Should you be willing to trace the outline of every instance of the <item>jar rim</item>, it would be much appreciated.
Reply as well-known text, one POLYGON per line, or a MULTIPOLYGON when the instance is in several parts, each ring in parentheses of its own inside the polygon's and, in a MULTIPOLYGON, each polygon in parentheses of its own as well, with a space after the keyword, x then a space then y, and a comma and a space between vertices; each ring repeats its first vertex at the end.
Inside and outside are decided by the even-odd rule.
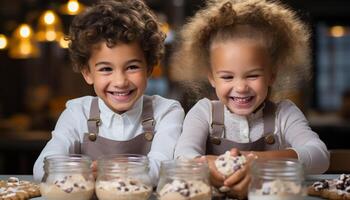
POLYGON ((101 163, 102 162, 107 162, 111 161, 116 162, 116 161, 125 162, 137 162, 148 163, 149 161, 147 156, 138 154, 111 154, 107 155, 101 156, 96 160, 101 163))
POLYGON ((303 167, 299 160, 298 159, 290 158, 278 158, 274 159, 257 159, 253 161, 252 165, 255 166, 272 166, 270 167, 284 165, 288 167, 303 167))
POLYGON ((92 161, 90 157, 85 155, 77 154, 54 154, 52 155, 46 156, 44 159, 44 170, 48 170, 54 172, 66 172, 69 170, 73 172, 78 171, 84 170, 89 171, 91 170, 90 166, 91 166, 92 161))
POLYGON ((102 156, 98 158, 97 162, 98 170, 102 170, 112 172, 134 172, 148 170, 148 168, 149 160, 147 156, 138 154, 109 154, 111 155, 102 156))
POLYGON ((85 161, 90 162, 92 161, 90 157, 85 155, 79 154, 53 154, 44 157, 44 162, 45 160, 50 161, 61 161, 65 160, 70 161, 85 161))
POLYGON ((304 175, 304 167, 299 160, 290 158, 279 158, 275 159, 257 159, 253 161, 251 169, 252 173, 259 177, 263 177, 267 179, 273 179, 277 177, 283 179, 303 179, 304 175))
POLYGON ((195 176, 206 176, 209 174, 209 170, 208 163, 205 161, 200 161, 192 159, 176 159, 174 160, 170 160, 162 161, 161 164, 161 173, 169 174, 169 175, 178 177, 187 178, 195 176))

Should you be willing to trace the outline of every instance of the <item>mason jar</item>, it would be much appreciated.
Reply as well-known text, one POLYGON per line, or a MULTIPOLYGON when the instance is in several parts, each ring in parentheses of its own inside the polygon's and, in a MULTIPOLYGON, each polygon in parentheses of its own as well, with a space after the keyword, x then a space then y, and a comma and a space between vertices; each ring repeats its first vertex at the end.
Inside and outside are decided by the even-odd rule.
POLYGON ((142 155, 130 154, 120 154, 116 155, 112 155, 101 157, 97 162, 98 170, 96 184, 96 194, 99 200, 147 200, 151 196, 153 188, 148 172, 149 172, 149 162, 147 157, 142 155))
POLYGON ((304 172, 302 164, 295 159, 286 159, 266 160, 262 160, 258 159, 253 162, 251 168, 251 180, 248 193, 248 199, 251 200, 302 200, 306 194, 305 183, 304 172))
POLYGON ((211 189, 209 181, 209 169, 207 163, 193 160, 172 160, 170 161, 163 161, 161 164, 160 173, 160 177, 157 188, 157 198, 160 200, 180 200, 184 199, 189 200, 211 200, 211 189))
POLYGON ((40 191, 42 196, 47 200, 60 200, 65 199, 86 200, 90 200, 93 195, 94 191, 94 183, 95 183, 91 167, 92 160, 87 156, 72 154, 70 155, 54 155, 48 156, 44 158, 44 175, 40 185, 40 191))

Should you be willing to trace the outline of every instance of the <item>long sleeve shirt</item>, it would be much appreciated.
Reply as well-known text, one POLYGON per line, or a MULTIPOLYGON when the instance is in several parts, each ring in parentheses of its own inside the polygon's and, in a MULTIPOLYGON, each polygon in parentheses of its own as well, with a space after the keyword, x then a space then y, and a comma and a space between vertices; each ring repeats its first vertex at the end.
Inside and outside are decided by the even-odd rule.
MULTIPOLYGON (((295 104, 288 100, 283 100, 277 104, 275 119, 275 128, 274 132, 278 137, 279 149, 292 149, 297 153, 299 161, 304 165, 307 173, 323 173, 328 169, 329 163, 329 153, 325 144, 321 141, 316 133, 312 131, 305 117, 295 104)), ((202 99, 189 111, 185 118, 182 133, 175 149, 175 157, 183 157, 192 158, 201 155, 205 155, 206 149, 206 141, 211 131, 210 127, 212 120, 212 106, 209 99, 202 99)), ((248 116, 241 116, 231 113, 225 106, 224 113, 224 123, 225 125, 223 137, 236 142, 245 143, 255 141, 262 137, 264 129, 262 108, 248 116)))
MULTIPOLYGON (((39 181, 43 176, 43 161, 45 156, 56 154, 66 154, 77 153, 77 144, 81 144, 83 141, 84 134, 88 132, 87 119, 88 121, 91 102, 94 97, 90 96, 83 97, 71 100, 66 103, 66 108, 61 115, 58 120, 54 130, 52 132, 52 138, 45 146, 35 163, 33 171, 34 179, 39 181)), ((164 160, 169 160, 173 159, 173 155, 176 142, 181 132, 184 115, 184 111, 179 102, 154 95, 152 101, 155 123, 155 135, 152 142, 151 149, 147 156, 150 162, 150 170, 149 174, 153 183, 157 182, 159 172, 160 162, 164 160)), ((130 140, 143 132, 141 122, 141 115, 142 111, 143 97, 141 97, 130 110, 122 114, 118 114, 114 112, 100 99, 98 101, 100 112, 101 124, 99 127, 99 135, 108 139, 122 141, 130 140)))

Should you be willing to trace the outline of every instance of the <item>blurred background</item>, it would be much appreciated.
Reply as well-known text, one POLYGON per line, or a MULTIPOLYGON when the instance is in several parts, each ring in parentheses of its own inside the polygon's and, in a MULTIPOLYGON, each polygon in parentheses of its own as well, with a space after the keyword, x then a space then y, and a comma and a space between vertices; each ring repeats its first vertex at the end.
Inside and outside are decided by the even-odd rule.
MULTIPOLYGON (((69 99, 87 95, 94 95, 92 88, 88 87, 80 74, 73 72, 69 59, 67 48, 67 44, 63 39, 64 35, 68 33, 69 24, 75 15, 88 6, 95 4, 95 0, 0 0, 0 174, 32 174, 32 166, 39 153, 51 136, 50 132, 54 127, 56 120, 65 107, 65 102, 69 99)), ((302 18, 312 26, 313 36, 313 78, 307 85, 288 91, 284 91, 285 95, 297 104, 302 110, 310 121, 311 127, 327 145, 330 150, 350 149, 350 56, 350 0, 282 0, 296 9, 302 18)), ((191 92, 184 92, 181 86, 173 79, 179 74, 171 74, 169 67, 169 57, 172 52, 177 32, 189 16, 193 15, 196 10, 204 5, 203 0, 146 0, 147 4, 156 12, 163 25, 163 29, 167 33, 166 46, 166 56, 162 63, 156 67, 148 83, 147 94, 156 94, 179 100, 187 111, 195 102, 191 97, 191 92)))

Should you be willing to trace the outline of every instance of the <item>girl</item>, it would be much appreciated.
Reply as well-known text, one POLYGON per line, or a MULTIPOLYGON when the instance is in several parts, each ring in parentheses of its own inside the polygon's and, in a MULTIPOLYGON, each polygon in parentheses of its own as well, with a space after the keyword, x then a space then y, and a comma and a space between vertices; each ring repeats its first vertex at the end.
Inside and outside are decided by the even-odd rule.
POLYGON ((309 31, 306 25, 296 17, 296 13, 276 1, 254 0, 212 0, 185 25, 181 35, 180 47, 176 54, 174 67, 182 69, 182 77, 189 75, 194 76, 204 71, 211 85, 215 90, 219 101, 212 101, 205 98, 201 100, 190 110, 185 118, 182 133, 175 149, 175 157, 184 157, 193 158, 198 156, 205 155, 209 163, 213 184, 219 186, 224 185, 231 188, 229 195, 244 198, 247 193, 247 188, 250 178, 247 174, 249 164, 226 179, 217 171, 213 163, 217 155, 221 154, 228 150, 234 155, 240 154, 237 149, 243 154, 261 158, 296 158, 304 165, 307 172, 322 173, 327 170, 329 163, 329 154, 325 145, 311 129, 303 113, 290 100, 283 100, 279 102, 272 102, 271 96, 281 89, 289 87, 306 77, 310 66, 309 31))

